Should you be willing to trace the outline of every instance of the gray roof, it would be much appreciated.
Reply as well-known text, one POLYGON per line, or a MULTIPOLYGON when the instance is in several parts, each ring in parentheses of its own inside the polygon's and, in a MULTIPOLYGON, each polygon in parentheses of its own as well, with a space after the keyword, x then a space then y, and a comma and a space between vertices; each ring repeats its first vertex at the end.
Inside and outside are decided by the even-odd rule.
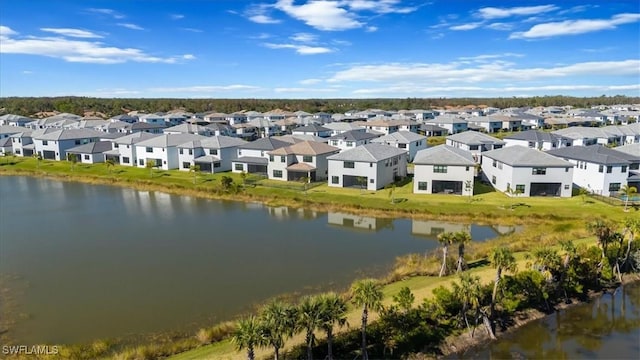
POLYGON ((406 155, 406 151, 395 147, 382 144, 378 144, 370 143, 371 144, 362 145, 328 157, 327 160, 355 161, 353 162, 376 162, 401 155, 406 155))
POLYGON ((544 132, 536 130, 529 130, 527 131, 519 132, 505 137, 505 139, 521 140, 526 141, 533 141, 537 142, 541 141, 546 142, 554 142, 554 143, 563 138, 563 136, 547 132, 544 132))
POLYGON ((5 125, 0 125, 0 134, 7 134, 9 135, 23 132, 28 131, 30 131, 30 129, 23 127, 19 126, 5 125))
POLYGON ((329 138, 329 140, 337 140, 354 141, 358 141, 370 139, 374 139, 378 137, 376 134, 374 134, 359 130, 350 130, 339 134, 337 134, 329 138))
POLYGON ((18 122, 27 123, 33 121, 34 119, 14 114, 7 114, 0 116, 0 120, 6 121, 9 122, 18 122))
POLYGON ((12 147, 12 139, 9 137, 4 138, 0 139, 0 147, 12 147))
POLYGON ((268 158, 256 157, 243 156, 233 160, 233 162, 243 163, 254 164, 263 165, 267 165, 268 163, 268 158))
POLYGON ((294 132, 326 132, 332 130, 325 127, 318 125, 314 124, 310 124, 308 125, 299 127, 292 130, 294 132))
POLYGON ((112 150, 112 143, 107 141, 99 141, 97 142, 93 142, 77 146, 66 150, 67 154, 68 153, 89 154, 102 153, 109 150, 112 150))
POLYGON ((163 148, 175 146, 186 143, 190 141, 205 139, 206 137, 200 135, 192 134, 186 134, 183 133, 179 134, 164 134, 139 142, 135 145, 139 146, 152 147, 163 148))
POLYGON ((474 166, 476 163, 473 158, 472 154, 467 151, 447 145, 439 145, 434 147, 418 151, 414 159, 414 164, 419 165, 440 165, 463 166, 474 166))
POLYGON ((193 139, 185 142, 178 145, 179 148, 200 148, 218 149, 230 147, 235 147, 246 144, 247 142, 241 139, 233 137, 225 136, 216 136, 212 137, 201 137, 197 139, 193 139))
POLYGON ((426 140, 428 137, 411 132, 407 131, 398 131, 393 133, 380 137, 376 139, 372 140, 372 142, 377 142, 384 143, 388 142, 405 143, 405 144, 416 141, 422 140, 426 140))
POLYGON ((53 129, 56 131, 46 132, 41 135, 36 136, 35 132, 32 133, 32 137, 37 139, 44 140, 55 140, 59 141, 66 140, 78 139, 87 138, 98 138, 102 137, 106 134, 92 129, 83 128, 78 129, 53 129))
POLYGON ((199 163, 212 163, 219 162, 220 160, 218 157, 210 155, 204 155, 206 156, 201 156, 197 158, 194 159, 194 162, 199 163))
POLYGON ((468 121, 460 117, 456 116, 445 115, 441 115, 434 118, 435 119, 430 119, 424 122, 424 123, 429 124, 447 124, 464 123, 468 123, 468 121))
POLYGON ((143 122, 136 122, 131 124, 130 124, 129 128, 132 130, 137 130, 156 129, 162 129, 166 127, 164 124, 147 123, 143 122))
POLYGON ((472 131, 465 131, 459 133, 447 136, 447 139, 450 140, 469 145, 495 144, 504 146, 505 142, 501 140, 480 132, 472 131))
POLYGON ((622 164, 628 164, 632 157, 631 155, 621 152, 596 144, 597 145, 583 146, 574 146, 563 148, 550 150, 546 152, 560 158, 570 159, 584 161, 603 165, 622 164))
POLYGON ((143 132, 138 132, 131 134, 127 135, 117 138, 114 142, 118 144, 127 145, 137 144, 137 143, 156 137, 160 136, 160 134, 154 134, 143 132))
POLYGON ((254 141, 243 144, 241 148, 244 149, 257 150, 261 150, 270 151, 279 148, 291 145, 291 143, 273 138, 269 137, 267 138, 261 138, 254 141))
POLYGON ((346 131, 351 130, 364 129, 364 127, 359 125, 348 122, 332 122, 334 123, 329 123, 322 126, 332 130, 346 131))
POLYGON ((571 163, 541 151, 519 145, 515 145, 485 152, 482 153, 483 158, 485 157, 496 160, 513 167, 574 167, 571 163))
POLYGON ((640 143, 633 143, 635 144, 630 144, 621 146, 614 148, 617 151, 625 153, 633 156, 639 159, 640 159, 640 143))

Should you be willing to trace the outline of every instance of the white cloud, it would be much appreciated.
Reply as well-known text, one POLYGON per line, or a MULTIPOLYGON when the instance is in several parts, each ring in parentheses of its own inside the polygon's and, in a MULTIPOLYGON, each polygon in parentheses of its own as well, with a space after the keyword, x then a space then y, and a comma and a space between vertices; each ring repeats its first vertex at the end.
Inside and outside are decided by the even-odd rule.
POLYGON ((254 36, 250 36, 251 39, 255 39, 262 40, 267 39, 272 37, 273 36, 267 33, 261 33, 259 34, 254 36))
POLYGON ((103 36, 89 31, 79 29, 65 28, 40 28, 41 31, 49 32, 64 36, 80 38, 103 38, 103 36))
POLYGON ((210 93, 230 91, 253 91, 260 90, 260 88, 256 86, 247 85, 241 84, 235 84, 231 85, 208 85, 198 86, 176 87, 164 87, 152 88, 146 89, 151 92, 166 93, 210 93))
POLYGON ((309 26, 325 31, 339 31, 363 27, 364 24, 356 19, 356 15, 344 9, 341 2, 325 0, 316 0, 310 1, 302 5, 294 5, 292 0, 278 0, 275 7, 296 19, 304 22, 309 26))
POLYGON ((509 23, 495 22, 497 23, 492 23, 487 25, 486 28, 494 30, 504 31, 508 31, 512 29, 514 25, 515 24, 509 23))
POLYGON ((312 43, 316 41, 317 37, 318 36, 313 34, 307 33, 297 33, 290 37, 290 39, 294 41, 308 43, 312 43))
POLYGON ((203 30, 195 28, 181 28, 182 30, 196 33, 200 33, 204 32, 203 30))
POLYGON ((186 16, 182 14, 171 14, 170 16, 172 20, 179 20, 184 18, 186 16))
POLYGON ((71 39, 60 37, 43 37, 29 36, 21 38, 12 37, 16 32, 6 27, 2 30, 2 34, 9 34, 8 36, 2 35, 2 46, 0 46, 0 53, 7 54, 24 54, 49 57, 62 59, 68 62, 80 62, 85 63, 108 64, 131 62, 158 63, 176 63, 182 60, 189 60, 189 54, 181 56, 162 57, 150 55, 139 49, 133 48, 122 48, 105 45, 104 43, 95 41, 71 39))
POLYGON ((138 25, 131 23, 119 23, 116 25, 123 27, 134 30, 145 30, 144 28, 138 25))
POLYGON ((22 74, 29 75, 33 74, 34 72, 30 70, 24 70, 23 69, 22 74))
POLYGON ((525 56, 523 54, 507 52, 508 53, 496 54, 485 54, 473 56, 464 57, 460 57, 457 59, 464 61, 470 61, 481 62, 489 60, 502 58, 509 57, 521 57, 525 56))
POLYGON ((195 58, 197 57, 192 54, 184 54, 182 57, 183 59, 188 60, 192 60, 197 59, 195 58))
POLYGON ((367 32, 376 32, 378 29, 378 27, 374 26, 367 26, 365 30, 367 32))
POLYGON ((558 7, 554 5, 538 5, 540 6, 517 7, 505 8, 487 7, 479 9, 476 15, 484 19, 491 19, 504 18, 514 16, 519 16, 534 15, 548 12, 553 11, 558 9, 558 7))
POLYGON ((264 4, 260 4, 256 5, 253 5, 245 10, 244 15, 247 19, 253 22, 261 24, 276 24, 281 22, 280 20, 272 18, 269 14, 269 10, 270 10, 272 6, 264 4))
POLYGON ((112 9, 104 8, 89 8, 85 10, 92 13, 93 13, 110 16, 114 18, 115 19, 122 19, 126 17, 125 15, 121 14, 116 11, 112 9))
POLYGON ((575 76, 640 76, 640 60, 633 59, 631 60, 592 62, 585 62, 568 65, 551 67, 516 67, 511 63, 498 60, 491 62, 475 63, 469 66, 464 62, 440 63, 393 63, 377 65, 355 65, 335 73, 328 81, 333 82, 369 82, 396 83, 400 82, 423 83, 429 83, 434 85, 486 83, 512 81, 530 81, 546 79, 560 79, 575 76))
POLYGON ((473 23, 470 23, 453 26, 449 27, 450 30, 459 31, 464 31, 471 30, 475 29, 479 27, 484 24, 481 22, 477 22, 473 23))
POLYGON ((585 19, 569 20, 558 22, 554 22, 539 24, 535 25, 525 32, 515 32, 510 35, 509 39, 522 39, 545 38, 556 36, 581 34, 603 30, 615 29, 619 25, 637 22, 640 21, 640 13, 624 13, 615 15, 609 19, 585 19))
POLYGON ((264 46, 271 49, 294 49, 298 54, 303 55, 314 55, 319 54, 330 53, 334 51, 333 49, 325 47, 317 46, 312 46, 296 44, 285 44, 265 43, 264 46))
POLYGON ((319 93, 317 92, 324 93, 334 92, 338 91, 338 89, 330 88, 313 88, 291 87, 278 87, 273 90, 277 93, 295 93, 314 92, 319 93))
MULTIPOLYGON (((459 94, 473 94, 478 97, 513 95, 514 93, 523 92, 527 92, 547 94, 551 92, 564 92, 589 91, 595 93, 618 91, 640 90, 640 85, 636 84, 622 85, 580 85, 576 84, 558 85, 528 86, 483 87, 475 86, 447 86, 441 87, 425 86, 406 84, 397 84, 399 85, 388 87, 357 89, 353 91, 353 94, 360 95, 401 94, 411 93, 414 94, 430 94, 431 97, 437 94, 457 93, 453 96, 459 96, 459 94)), ((530 95, 520 95, 525 97, 530 95)))
POLYGON ((400 0, 345 0, 344 3, 351 9, 355 11, 369 11, 381 14, 393 13, 397 13, 404 14, 413 12, 419 8, 417 6, 405 7, 399 7, 396 5, 400 5, 402 1, 400 0))
POLYGON ((17 35, 18 33, 10 28, 9 27, 0 25, 0 39, 4 39, 3 40, 13 35, 17 35))
POLYGON ((300 84, 303 85, 312 85, 317 84, 322 82, 324 80, 312 78, 311 79, 307 79, 299 81, 300 84))

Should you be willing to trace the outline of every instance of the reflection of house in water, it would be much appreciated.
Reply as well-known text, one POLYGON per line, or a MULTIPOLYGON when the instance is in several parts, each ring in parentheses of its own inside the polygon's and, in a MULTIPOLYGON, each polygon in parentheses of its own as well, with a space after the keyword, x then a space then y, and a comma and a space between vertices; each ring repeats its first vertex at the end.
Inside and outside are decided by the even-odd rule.
POLYGON ((318 212, 309 209, 299 208, 295 208, 284 206, 278 207, 267 207, 267 210, 270 215, 275 217, 279 219, 284 219, 293 218, 309 220, 310 219, 314 219, 319 216, 318 212))
POLYGON ((500 235, 502 236, 511 234, 522 229, 520 226, 516 226, 496 225, 491 225, 490 227, 500 235))
POLYGON ((425 236, 430 237, 434 237, 441 233, 448 232, 456 232, 461 231, 470 232, 471 228, 470 224, 451 223, 447 222, 427 220, 412 220, 412 235, 425 236))
POLYGON ((378 231, 385 228, 393 229, 393 219, 387 218, 378 218, 361 216, 353 214, 330 212, 327 214, 328 224, 334 225, 343 226, 355 229, 378 231))

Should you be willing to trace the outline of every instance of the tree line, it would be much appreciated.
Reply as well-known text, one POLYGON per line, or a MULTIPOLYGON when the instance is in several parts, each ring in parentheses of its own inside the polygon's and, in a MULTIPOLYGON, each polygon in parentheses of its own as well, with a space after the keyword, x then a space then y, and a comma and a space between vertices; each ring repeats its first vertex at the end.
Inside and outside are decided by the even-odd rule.
POLYGON ((515 107, 558 106, 590 107, 596 105, 606 105, 640 103, 640 97, 629 97, 620 95, 593 97, 572 97, 556 95, 524 98, 517 97, 493 98, 408 98, 386 99, 216 99, 126 98, 58 97, 8 97, 0 98, 0 110, 6 113, 28 116, 41 112, 57 111, 82 115, 86 112, 98 112, 110 117, 134 110, 148 112, 164 112, 179 109, 195 113, 211 111, 230 113, 243 110, 250 110, 264 112, 276 109, 291 111, 342 113, 351 110, 363 110, 371 108, 386 110, 417 109, 429 109, 437 107, 452 106, 481 105, 499 108, 515 107))

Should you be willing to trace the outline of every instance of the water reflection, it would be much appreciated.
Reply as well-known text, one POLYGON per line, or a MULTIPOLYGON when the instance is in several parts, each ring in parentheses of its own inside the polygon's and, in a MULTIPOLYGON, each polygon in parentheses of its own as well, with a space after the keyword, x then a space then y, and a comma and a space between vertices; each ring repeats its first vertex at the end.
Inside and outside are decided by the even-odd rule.
POLYGON ((327 222, 331 225, 336 225, 358 230, 378 231, 384 229, 394 229, 394 220, 389 218, 377 218, 344 213, 336 212, 329 212, 327 215, 327 222))

